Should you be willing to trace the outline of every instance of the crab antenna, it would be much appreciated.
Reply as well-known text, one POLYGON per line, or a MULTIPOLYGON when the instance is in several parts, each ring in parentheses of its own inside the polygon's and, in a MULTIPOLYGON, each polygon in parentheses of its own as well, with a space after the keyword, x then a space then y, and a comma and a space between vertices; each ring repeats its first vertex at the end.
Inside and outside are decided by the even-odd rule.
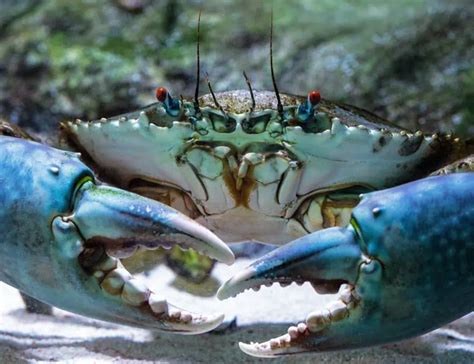
POLYGON ((206 81, 212 97, 215 104, 217 108, 221 109, 220 110, 224 115, 227 119, 227 115, 226 113, 222 107, 218 102, 213 90, 210 82, 208 73, 206 71, 206 81))
POLYGON ((277 101, 277 106, 278 112, 281 117, 283 116, 283 108, 280 97, 278 89, 275 78, 273 63, 273 8, 271 11, 271 15, 270 36, 270 58, 271 74, 274 91, 276 95, 277 101))
POLYGON ((245 71, 243 71, 243 75, 245 79, 248 86, 252 101, 252 106, 250 112, 251 113, 254 111, 256 104, 253 91, 250 80, 249 79, 245 71))
POLYGON ((201 15, 201 11, 200 9, 198 17, 197 32, 197 78, 195 91, 194 102, 194 106, 195 112, 197 115, 200 111, 198 99, 199 95, 200 72, 200 27, 201 15))

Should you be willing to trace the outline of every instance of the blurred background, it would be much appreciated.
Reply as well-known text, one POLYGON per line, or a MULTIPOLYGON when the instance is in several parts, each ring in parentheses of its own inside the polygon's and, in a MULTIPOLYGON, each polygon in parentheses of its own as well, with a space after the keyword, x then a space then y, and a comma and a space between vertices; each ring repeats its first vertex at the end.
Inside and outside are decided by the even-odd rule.
MULTIPOLYGON (((313 89, 320 89, 323 97, 358 105, 406 127, 414 129, 452 131, 465 136, 474 136, 474 2, 470 0, 393 0, 387 1, 363 0, 318 0, 283 1, 227 0, 192 1, 172 0, 109 0, 105 1, 81 0, 1 0, 0 8, 0 116, 36 131, 52 131, 61 120, 73 118, 95 118, 125 112, 154 101, 154 87, 165 85, 175 94, 192 95, 196 83, 195 70, 196 29, 198 12, 202 9, 201 34, 202 72, 208 72, 217 91, 246 88, 242 73, 243 69, 249 74, 255 89, 271 89, 269 66, 269 35, 270 13, 273 2, 275 28, 274 51, 276 74, 281 91, 302 95, 313 89)), ((201 90, 207 92, 204 81, 201 90)))

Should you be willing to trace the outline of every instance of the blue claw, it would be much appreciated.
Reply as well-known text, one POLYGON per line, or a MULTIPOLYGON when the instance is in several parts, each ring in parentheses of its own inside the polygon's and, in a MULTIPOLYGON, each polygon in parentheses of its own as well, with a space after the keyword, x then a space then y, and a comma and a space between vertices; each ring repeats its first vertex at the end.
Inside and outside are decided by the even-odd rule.
POLYGON ((444 176, 431 177, 390 189, 367 194, 353 211, 351 224, 344 228, 333 228, 319 231, 299 239, 268 254, 224 284, 218 294, 221 299, 232 296, 245 289, 273 282, 309 281, 319 291, 340 289, 337 298, 330 306, 310 313, 304 322, 289 329, 287 334, 263 343, 251 344, 240 344, 241 349, 250 355, 266 357, 307 352, 316 352, 360 347, 387 343, 423 334, 464 315, 474 309, 474 173, 460 173, 444 176))
POLYGON ((233 255, 229 248, 215 235, 192 220, 168 206, 126 191, 95 183, 93 172, 80 162, 77 155, 20 139, 0 136, 0 279, 39 300, 64 309, 91 317, 123 324, 179 333, 198 333, 214 329, 222 320, 224 316, 219 314, 207 316, 188 312, 174 307, 135 278, 121 265, 119 258, 133 254, 138 247, 153 249, 162 246, 178 245, 184 248, 192 248, 229 264, 233 263, 233 255))

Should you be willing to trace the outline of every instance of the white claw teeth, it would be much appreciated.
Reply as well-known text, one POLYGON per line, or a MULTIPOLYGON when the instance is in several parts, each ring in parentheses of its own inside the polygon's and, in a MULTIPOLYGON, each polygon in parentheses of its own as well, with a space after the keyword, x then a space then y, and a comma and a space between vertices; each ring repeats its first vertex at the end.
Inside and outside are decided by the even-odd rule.
POLYGON ((132 306, 138 306, 147 301, 150 295, 150 291, 142 281, 133 278, 133 277, 123 266, 118 259, 112 257, 108 257, 94 267, 95 271, 92 275, 100 281, 100 285, 103 290, 112 295, 119 295, 122 297, 123 301, 132 306))
POLYGON ((164 298, 160 296, 155 293, 151 293, 148 300, 148 303, 151 309, 154 313, 159 314, 167 313, 168 311, 168 304, 165 298, 164 298))
POLYGON ((351 291, 345 291, 339 294, 339 296, 340 300, 346 304, 348 304, 352 302, 352 295, 351 291))
POLYGON ((347 284, 342 284, 338 292, 339 299, 346 304, 348 304, 352 302, 354 298, 353 298, 351 286, 347 284))
POLYGON ((309 330, 313 332, 321 331, 323 329, 330 324, 331 320, 330 311, 326 309, 323 309, 325 310, 312 312, 307 316, 306 320, 306 324, 309 330))
POLYGON ((292 326, 288 328, 288 333, 292 339, 296 339, 298 337, 299 333, 298 328, 296 326, 292 326))
POLYGON ((279 345, 279 340, 275 338, 273 339, 271 339, 270 342, 270 347, 273 349, 277 348, 279 345))
POLYGON ((339 288, 338 293, 344 292, 347 291, 351 291, 351 286, 349 284, 343 283, 345 284, 341 284, 339 288))
POLYGON ((181 321, 185 323, 188 323, 192 321, 192 315, 190 313, 186 312, 182 312, 181 315, 181 321))
POLYGON ((329 310, 331 315, 331 319, 334 321, 339 321, 348 316, 349 312, 348 313, 347 307, 345 303, 341 301, 335 301, 328 306, 328 310, 329 310))
POLYGON ((289 344, 291 341, 291 336, 289 334, 285 334, 280 337, 280 344, 283 345, 289 344))
POLYGON ((180 319, 181 315, 181 311, 173 308, 174 309, 170 309, 168 313, 168 316, 173 319, 180 319))
POLYGON ((307 325, 303 323, 299 323, 297 326, 298 332, 300 333, 304 333, 307 329, 307 325))
POLYGON ((150 295, 150 291, 149 290, 144 283, 136 279, 132 279, 126 282, 125 282, 122 293, 122 299, 129 304, 134 306, 138 306, 147 301, 150 295))
POLYGON ((342 284, 338 292, 339 299, 329 304, 324 310, 311 312, 307 317, 306 320, 307 329, 313 332, 317 332, 322 330, 332 322, 340 321, 349 316, 350 312, 355 306, 358 300, 354 293, 354 290, 352 286, 348 284, 342 284))
MULTIPOLYGON (((318 335, 324 334, 321 331, 328 327, 328 326, 344 319, 350 315, 353 308, 358 304, 360 299, 357 295, 354 287, 350 284, 343 284, 339 287, 338 294, 338 299, 327 305, 324 309, 312 312, 307 316, 306 321, 291 326, 287 329, 287 333, 283 335, 262 343, 239 344, 242 350, 250 353, 274 351, 280 349, 284 349, 299 345, 312 332, 318 335)), ((279 282, 281 286, 289 284, 279 282)), ((304 283, 299 280, 294 283, 304 283)))
POLYGON ((123 268, 117 268, 108 273, 101 283, 101 287, 107 292, 112 295, 117 295, 121 294, 125 282, 131 279, 131 276, 129 272, 123 268))
MULTIPOLYGON (((269 341, 270 347, 272 349, 285 347, 289 347, 292 339, 289 333, 283 335, 276 338, 274 338, 269 341)), ((259 345, 262 347, 267 343, 263 343, 259 345)))

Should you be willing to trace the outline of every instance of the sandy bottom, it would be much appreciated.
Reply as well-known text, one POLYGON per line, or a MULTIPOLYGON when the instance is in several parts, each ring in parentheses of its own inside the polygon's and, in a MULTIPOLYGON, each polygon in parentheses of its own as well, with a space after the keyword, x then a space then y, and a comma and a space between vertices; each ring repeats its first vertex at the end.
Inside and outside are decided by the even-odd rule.
POLYGON ((221 278, 212 280, 206 287, 193 287, 175 279, 173 274, 165 267, 159 267, 147 279, 150 286, 167 297, 172 302, 184 308, 205 312, 219 311, 226 313, 227 320, 224 326, 212 333, 196 336, 182 336, 163 334, 106 323, 86 318, 55 309, 53 316, 25 314, 18 291, 0 283, 0 363, 134 363, 301 363, 474 363, 474 315, 467 316, 445 327, 423 336, 395 344, 369 349, 306 355, 296 357, 260 360, 247 356, 238 349, 238 341, 260 341, 285 333, 289 325, 303 320, 310 311, 322 305, 329 297, 317 296, 311 287, 292 285, 284 289, 276 285, 269 288, 262 288, 258 293, 251 291, 222 302, 210 296, 222 281, 247 264, 248 260, 240 259, 233 267, 217 266, 213 276, 221 278))

